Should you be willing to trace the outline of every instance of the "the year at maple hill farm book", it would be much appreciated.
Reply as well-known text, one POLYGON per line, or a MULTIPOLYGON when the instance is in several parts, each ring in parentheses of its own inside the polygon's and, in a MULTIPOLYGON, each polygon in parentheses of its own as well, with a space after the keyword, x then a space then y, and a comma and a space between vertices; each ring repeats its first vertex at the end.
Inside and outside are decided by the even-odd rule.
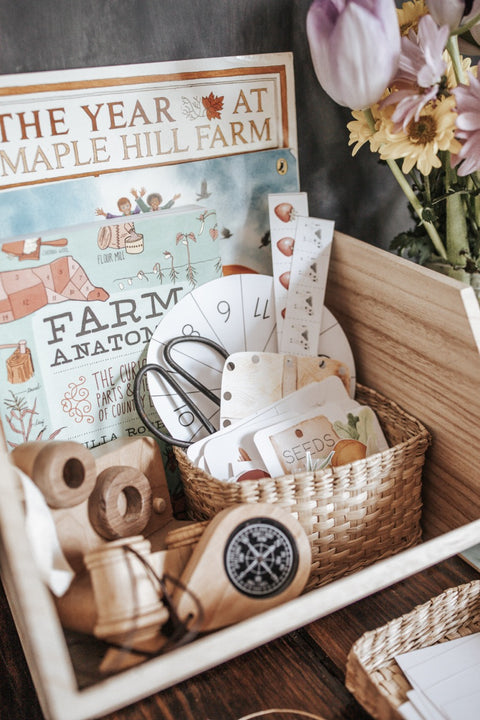
POLYGON ((156 324, 184 294, 226 270, 263 272, 270 253, 265 236, 268 226, 267 193, 298 190, 296 131, 292 59, 290 53, 11 75, 0 77, 0 321, 2 328, 0 352, 0 414, 9 446, 39 438, 75 439, 90 446, 137 432, 140 424, 132 399, 133 378, 156 324))
POLYGON ((198 203, 216 211, 222 260, 229 270, 271 273, 267 193, 299 190, 293 63, 291 52, 255 55, 0 76, 0 238, 38 233, 68 225, 85 223, 97 218, 97 210, 119 215, 118 199, 129 199, 132 211, 150 209, 152 201, 158 208, 198 203))

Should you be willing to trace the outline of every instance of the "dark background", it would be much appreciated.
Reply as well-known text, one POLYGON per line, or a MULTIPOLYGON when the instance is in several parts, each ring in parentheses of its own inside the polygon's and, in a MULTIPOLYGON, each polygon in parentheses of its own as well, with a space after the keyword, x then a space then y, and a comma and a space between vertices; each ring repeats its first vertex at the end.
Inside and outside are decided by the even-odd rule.
POLYGON ((93 66, 112 65, 270 52, 292 51, 294 58, 301 190, 308 191, 310 215, 334 220, 338 230, 386 248, 395 233, 410 226, 405 200, 387 168, 379 165, 376 157, 365 147, 352 159, 345 125, 350 119, 349 111, 336 105, 321 89, 313 71, 305 32, 305 18, 311 0, 127 0, 15 0, 11 2, 0 1, 0 73, 5 74, 93 66))

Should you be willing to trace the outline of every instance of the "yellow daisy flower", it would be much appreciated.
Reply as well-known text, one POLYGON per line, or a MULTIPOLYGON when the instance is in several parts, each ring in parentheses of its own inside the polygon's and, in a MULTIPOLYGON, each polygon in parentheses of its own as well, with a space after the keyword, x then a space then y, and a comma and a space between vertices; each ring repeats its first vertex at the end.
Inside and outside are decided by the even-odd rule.
POLYGON ((407 35, 412 28, 416 33, 418 26, 418 22, 420 18, 428 13, 428 8, 425 3, 425 0, 409 0, 402 4, 402 8, 397 8, 397 15, 399 23, 401 35, 407 35))
POLYGON ((455 98, 449 97, 424 107, 418 121, 412 120, 408 125, 405 131, 395 132, 393 123, 386 117, 375 135, 375 145, 378 149, 381 159, 403 159, 402 169, 405 174, 409 173, 415 165, 423 175, 428 175, 434 167, 441 167, 441 160, 438 155, 439 151, 449 151, 453 154, 457 154, 462 146, 455 137, 455 98))
MULTIPOLYGON (((457 81, 451 58, 449 53, 446 50, 443 55, 443 58, 446 63, 446 86, 449 90, 457 86, 457 81)), ((461 63, 465 84, 469 84, 469 80, 468 73, 470 72, 476 76, 477 70, 477 66, 472 67, 472 61, 470 57, 465 57, 461 56, 461 63)))
MULTIPOLYGON (((369 123, 363 110, 355 110, 351 112, 354 119, 347 124, 347 128, 350 133, 348 145, 354 145, 352 152, 352 156, 356 155, 358 151, 364 144, 372 139, 374 132, 369 123)), ((374 120, 377 121, 378 105, 374 105, 371 109, 374 120)))
POLYGON ((347 128, 350 133, 348 145, 355 145, 352 151, 352 156, 356 155, 358 151, 366 142, 370 142, 372 152, 376 152, 378 148, 373 147, 376 135, 383 117, 384 116, 390 117, 393 111, 389 108, 381 109, 381 101, 390 94, 390 90, 387 88, 380 99, 380 102, 373 105, 369 108, 375 124, 375 131, 373 131, 370 123, 363 110, 352 110, 351 113, 354 119, 347 124, 347 128))

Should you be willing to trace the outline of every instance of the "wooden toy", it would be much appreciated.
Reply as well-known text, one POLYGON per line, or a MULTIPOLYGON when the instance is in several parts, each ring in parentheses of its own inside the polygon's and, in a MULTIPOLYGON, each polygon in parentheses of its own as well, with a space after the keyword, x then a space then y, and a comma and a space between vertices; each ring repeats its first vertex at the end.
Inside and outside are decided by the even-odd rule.
POLYGON ((306 584, 310 572, 311 554, 308 538, 298 521, 288 512, 280 507, 262 503, 235 505, 220 512, 212 521, 196 523, 170 532, 167 537, 167 549, 152 553, 150 542, 141 536, 118 539, 87 553, 85 563, 88 573, 81 573, 75 580, 67 594, 57 601, 62 622, 72 629, 90 633, 111 643, 144 652, 157 653, 169 639, 160 631, 171 615, 162 601, 166 586, 176 612, 186 627, 194 627, 196 632, 205 632, 234 623, 273 607, 300 594, 306 584))
POLYGON ((197 614, 196 602, 200 604, 203 614, 199 627, 203 632, 226 626, 262 612, 299 595, 305 586, 310 572, 311 553, 307 535, 297 520, 289 513, 278 506, 264 503, 252 504, 245 503, 227 508, 216 515, 207 526, 196 546, 181 576, 181 582, 189 590, 178 589, 173 596, 177 611, 181 617, 197 614))
POLYGON ((11 460, 30 477, 41 489, 51 510, 60 544, 67 560, 76 573, 84 569, 83 556, 114 538, 143 534, 150 539, 154 551, 164 547, 164 537, 169 530, 186 524, 174 518, 159 446, 152 437, 120 438, 90 450, 73 441, 31 442, 20 445, 11 452, 11 460))
POLYGON ((34 481, 42 492, 50 508, 68 508, 78 505, 88 498, 95 485, 96 479, 96 466, 95 461, 89 450, 81 444, 71 441, 37 441, 21 444, 12 451, 12 459, 15 465, 34 481))
POLYGON ((141 471, 133 467, 121 466, 113 466, 102 471, 98 476, 95 487, 88 500, 88 513, 91 524, 98 534, 108 540, 119 538, 142 532, 145 528, 150 519, 152 510, 152 493, 149 481, 141 471))

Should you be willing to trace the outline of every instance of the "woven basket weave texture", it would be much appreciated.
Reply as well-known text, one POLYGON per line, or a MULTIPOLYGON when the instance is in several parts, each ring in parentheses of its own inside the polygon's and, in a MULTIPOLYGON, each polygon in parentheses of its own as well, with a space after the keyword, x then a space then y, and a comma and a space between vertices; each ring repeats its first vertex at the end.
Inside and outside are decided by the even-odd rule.
POLYGON ((312 550, 312 571, 306 590, 317 587, 415 544, 421 539, 421 476, 430 435, 420 422, 402 410, 398 405, 371 389, 357 384, 356 399, 362 404, 370 406, 376 413, 389 445, 388 450, 340 467, 273 478, 229 483, 216 479, 193 465, 182 450, 175 448, 190 516, 196 520, 208 520, 224 508, 237 503, 276 503, 293 513, 308 534, 312 550))
POLYGON ((397 708, 407 700, 407 692, 411 687, 394 659, 396 655, 474 633, 480 631, 480 579, 460 586, 451 588, 402 616, 391 621, 385 625, 361 636, 352 647, 347 660, 346 685, 362 706, 377 720, 403 720, 397 708))

